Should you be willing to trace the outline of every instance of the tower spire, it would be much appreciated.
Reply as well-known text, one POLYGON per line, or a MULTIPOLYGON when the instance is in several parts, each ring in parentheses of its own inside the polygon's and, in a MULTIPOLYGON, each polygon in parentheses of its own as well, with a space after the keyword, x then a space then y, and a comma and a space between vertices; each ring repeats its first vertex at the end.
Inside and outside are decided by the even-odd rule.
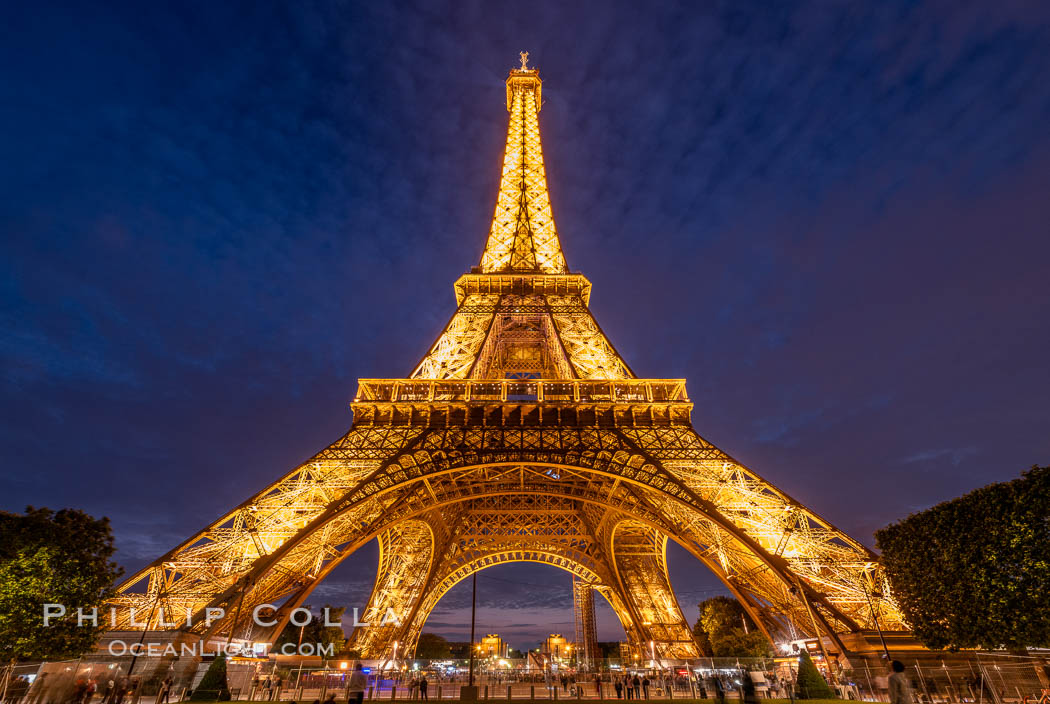
POLYGON ((521 52, 521 68, 512 69, 506 83, 509 120, 505 153, 498 197, 487 243, 480 266, 484 273, 527 271, 553 274, 568 273, 553 219, 545 174, 537 114, 541 106, 541 81, 536 69, 527 67, 528 52, 521 52))

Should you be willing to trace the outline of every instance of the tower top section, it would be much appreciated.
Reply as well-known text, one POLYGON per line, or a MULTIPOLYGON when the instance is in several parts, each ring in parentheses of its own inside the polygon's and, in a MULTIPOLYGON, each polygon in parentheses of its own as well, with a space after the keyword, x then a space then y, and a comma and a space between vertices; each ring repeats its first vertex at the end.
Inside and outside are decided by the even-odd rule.
POLYGON ((509 113, 508 131, 499 191, 494 214, 480 268, 483 273, 531 272, 545 274, 567 274, 568 270, 560 245, 552 213, 545 172, 537 114, 541 106, 541 83, 538 70, 527 67, 528 52, 521 52, 521 67, 512 69, 506 81, 507 108, 509 113))
POLYGON ((521 52, 521 67, 512 69, 507 80, 507 108, 509 112, 513 112, 514 96, 517 90, 533 91, 537 114, 542 107, 541 92, 541 82, 538 69, 531 69, 527 67, 528 52, 521 52))

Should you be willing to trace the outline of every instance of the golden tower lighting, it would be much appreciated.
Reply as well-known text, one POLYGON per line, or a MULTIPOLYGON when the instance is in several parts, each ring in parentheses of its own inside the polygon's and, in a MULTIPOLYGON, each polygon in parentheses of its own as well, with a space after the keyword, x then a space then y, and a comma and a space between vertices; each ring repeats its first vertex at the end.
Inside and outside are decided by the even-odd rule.
POLYGON ((361 379, 352 406, 354 422, 346 434, 128 579, 119 587, 117 628, 163 629, 191 614, 190 632, 209 638, 272 639, 330 571, 368 541, 379 540, 380 556, 375 586, 351 645, 367 657, 385 657, 395 645, 410 655, 428 616, 442 596, 462 579, 493 565, 529 560, 558 567, 611 603, 635 652, 650 652, 654 659, 695 657, 698 651, 669 583, 666 556, 668 539, 678 543, 720 577, 771 639, 824 636, 843 649, 843 639, 874 629, 876 615, 884 630, 906 630, 875 554, 701 437, 692 426, 685 380, 638 378, 606 337, 588 308, 592 284, 566 266, 551 208, 539 132, 541 80, 522 58, 522 67, 511 71, 505 86, 509 120, 499 193, 482 261, 454 283, 457 309, 410 376, 397 379, 361 379), (260 627, 252 618, 256 605, 277 604, 272 626, 260 627))

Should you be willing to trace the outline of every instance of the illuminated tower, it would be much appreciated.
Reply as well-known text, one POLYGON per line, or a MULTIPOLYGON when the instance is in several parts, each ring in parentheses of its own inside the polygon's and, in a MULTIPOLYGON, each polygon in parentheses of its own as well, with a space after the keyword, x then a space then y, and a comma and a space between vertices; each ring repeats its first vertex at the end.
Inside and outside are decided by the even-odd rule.
MULTIPOLYGON (((674 540, 718 575, 770 638, 822 636, 840 648, 880 622, 885 631, 905 628, 873 553, 701 437, 690 423, 691 404, 682 379, 638 378, 612 345, 588 309, 591 283, 567 267, 553 218, 540 140, 541 80, 523 59, 505 82, 509 121, 499 194, 481 263, 455 282, 456 311, 408 378, 361 379, 352 405, 353 425, 345 435, 125 581, 114 603, 135 608, 136 619, 158 630, 187 611, 194 616, 189 631, 210 638, 272 639, 330 570, 372 539, 380 543, 379 575, 353 644, 367 657, 389 657, 395 645, 410 653, 432 608, 457 582, 486 567, 517 561, 539 562, 566 570, 589 594, 598 593, 610 603, 633 647, 664 659, 696 656, 697 647, 672 591, 666 566, 666 542, 674 540), (269 603, 277 608, 271 627, 252 622, 256 606, 269 603)), ((133 627, 125 608, 119 628, 133 627)))

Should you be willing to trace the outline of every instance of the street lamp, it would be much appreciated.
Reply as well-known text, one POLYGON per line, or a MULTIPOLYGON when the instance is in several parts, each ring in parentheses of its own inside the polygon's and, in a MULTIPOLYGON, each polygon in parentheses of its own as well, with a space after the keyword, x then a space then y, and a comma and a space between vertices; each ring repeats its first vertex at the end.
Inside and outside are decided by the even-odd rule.
MULTIPOLYGON (((887 662, 890 662, 891 658, 884 635, 882 630, 869 593, 866 585, 862 580, 861 585, 863 591, 864 591, 872 618, 877 631, 884 651, 884 655, 887 662)), ((881 594, 876 595, 881 597, 881 594)))
MULTIPOLYGON (((476 596, 476 583, 477 571, 472 576, 472 594, 471 621, 470 642, 472 646, 475 639, 476 596)), ((477 700, 477 693, 474 687, 474 651, 472 647, 468 652, 470 652, 468 683, 470 690, 471 699, 477 700)), ((464 695, 461 689, 461 698, 464 695)))

